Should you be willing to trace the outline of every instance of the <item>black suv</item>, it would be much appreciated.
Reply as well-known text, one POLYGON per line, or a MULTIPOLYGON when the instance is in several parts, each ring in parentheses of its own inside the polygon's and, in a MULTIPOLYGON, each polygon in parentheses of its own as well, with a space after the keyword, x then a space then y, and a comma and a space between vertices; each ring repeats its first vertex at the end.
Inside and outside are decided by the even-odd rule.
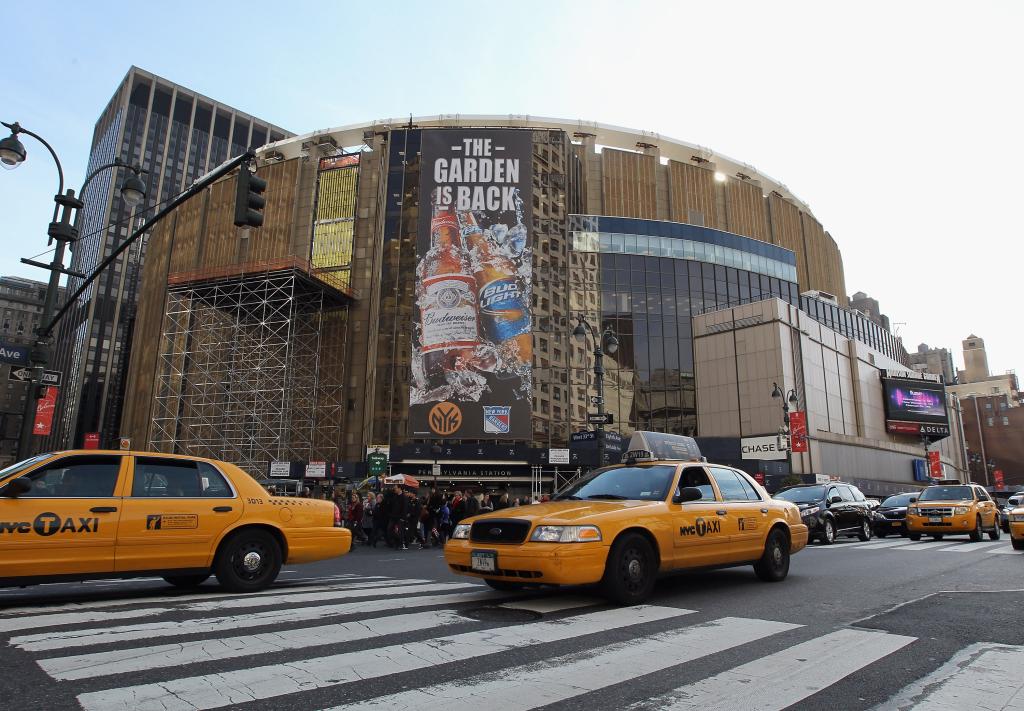
POLYGON ((808 526, 810 539, 817 538, 826 545, 832 545, 839 535, 857 536, 862 542, 871 539, 873 513, 867 500, 857 487, 839 482, 824 484, 795 486, 786 488, 774 494, 774 498, 789 501, 799 505, 802 521, 808 526))

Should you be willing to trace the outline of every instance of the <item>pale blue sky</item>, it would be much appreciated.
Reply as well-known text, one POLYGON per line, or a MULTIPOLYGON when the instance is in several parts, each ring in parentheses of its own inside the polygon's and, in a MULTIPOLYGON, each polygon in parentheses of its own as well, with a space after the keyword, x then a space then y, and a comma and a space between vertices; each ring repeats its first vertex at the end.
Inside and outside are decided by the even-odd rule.
MULTIPOLYGON (((550 2, 232 3, 223 2, 133 3, 40 1, 5 14, 23 28, 4 44, 5 71, 0 75, 0 119, 19 122, 49 139, 62 159, 71 188, 81 183, 94 122, 131 63, 296 132, 384 117, 446 113, 509 113, 581 118, 657 132, 718 150, 780 180, 805 201, 840 244, 850 293, 862 289, 879 300, 912 351, 920 341, 953 349, 960 364, 960 341, 973 331, 986 339, 994 373, 1024 365, 1019 306, 1022 228, 1019 213, 1024 146, 1021 130, 1024 4, 1015 0, 955 2, 550 2)), ((56 182, 54 167, 42 147, 25 138, 31 159, 15 171, 0 173, 0 273, 43 278, 45 273, 20 265, 17 258, 42 253, 56 182)))

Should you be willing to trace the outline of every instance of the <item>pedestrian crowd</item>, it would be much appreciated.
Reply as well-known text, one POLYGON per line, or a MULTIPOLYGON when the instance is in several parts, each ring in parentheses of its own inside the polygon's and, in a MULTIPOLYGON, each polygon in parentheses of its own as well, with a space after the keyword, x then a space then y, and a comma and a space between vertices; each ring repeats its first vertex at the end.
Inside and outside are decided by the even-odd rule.
POLYGON ((520 506, 533 503, 530 499, 510 497, 508 493, 472 493, 459 490, 442 492, 431 488, 424 497, 396 485, 380 493, 370 493, 362 496, 356 491, 340 493, 333 499, 340 509, 345 527, 352 531, 354 541, 374 547, 380 542, 394 549, 426 548, 444 545, 454 528, 461 520, 484 512, 520 506))

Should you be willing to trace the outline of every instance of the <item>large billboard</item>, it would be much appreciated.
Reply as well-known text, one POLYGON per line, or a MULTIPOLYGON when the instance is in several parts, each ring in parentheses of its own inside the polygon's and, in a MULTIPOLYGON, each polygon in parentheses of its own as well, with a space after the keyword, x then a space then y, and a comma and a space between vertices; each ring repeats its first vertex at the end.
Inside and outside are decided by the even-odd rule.
POLYGON ((885 405, 887 431, 891 433, 943 437, 950 434, 944 385, 940 382, 907 378, 894 378, 884 377, 882 381, 885 405))
POLYGON ((509 129, 432 129, 422 131, 420 193, 410 407, 411 434, 414 438, 503 439, 530 439, 532 394, 531 241, 532 131, 509 129))

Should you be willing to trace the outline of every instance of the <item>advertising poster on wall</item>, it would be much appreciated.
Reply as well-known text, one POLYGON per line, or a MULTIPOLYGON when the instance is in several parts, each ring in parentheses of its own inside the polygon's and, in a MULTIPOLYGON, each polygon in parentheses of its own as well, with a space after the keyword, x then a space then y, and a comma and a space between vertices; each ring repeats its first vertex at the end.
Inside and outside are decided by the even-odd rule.
POLYGON ((527 439, 532 435, 531 233, 532 133, 525 130, 431 129, 422 133, 420 193, 410 407, 410 426, 414 438, 527 439))

